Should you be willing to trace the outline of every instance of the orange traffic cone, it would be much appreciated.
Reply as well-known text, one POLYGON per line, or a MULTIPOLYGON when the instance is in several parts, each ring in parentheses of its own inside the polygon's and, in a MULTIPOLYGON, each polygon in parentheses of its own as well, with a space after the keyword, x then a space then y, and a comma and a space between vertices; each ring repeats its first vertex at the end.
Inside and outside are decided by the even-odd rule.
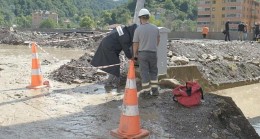
POLYGON ((127 80, 126 84, 124 98, 123 100, 122 111, 119 126, 119 128, 111 131, 110 134, 115 137, 122 139, 137 139, 145 137, 149 135, 149 131, 142 129, 140 129, 140 119, 138 107, 138 102, 137 93, 135 76, 134 61, 131 60, 129 63, 129 68, 127 80))
POLYGON ((37 47, 35 43, 32 43, 31 48, 32 46, 32 65, 31 80, 31 85, 26 87, 26 88, 33 89, 37 89, 47 87, 47 85, 43 85, 43 81, 42 72, 40 66, 40 62, 38 58, 37 47))

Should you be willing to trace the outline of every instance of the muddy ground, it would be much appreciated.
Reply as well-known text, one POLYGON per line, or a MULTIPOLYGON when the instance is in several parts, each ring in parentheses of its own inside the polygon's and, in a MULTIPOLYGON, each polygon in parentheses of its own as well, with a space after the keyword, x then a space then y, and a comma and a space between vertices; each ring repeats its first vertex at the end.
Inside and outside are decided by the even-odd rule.
MULTIPOLYGON (((155 109, 159 113, 163 113, 162 120, 166 122, 156 121, 152 121, 155 123, 160 123, 167 128, 163 128, 169 133, 170 138, 247 138, 258 138, 258 136, 243 115, 239 109, 231 99, 210 94, 206 94, 206 99, 202 106, 197 108, 187 109, 175 103, 171 102, 171 92, 169 91, 164 92, 159 100, 145 101, 144 104, 142 99, 140 103, 141 108, 149 109, 155 109), (168 109, 159 109, 163 107, 168 109), (181 125, 176 127, 175 125, 181 125)), ((232 42, 217 41, 211 40, 176 40, 170 42, 168 46, 169 51, 168 56, 168 66, 185 65, 193 64, 198 66, 198 68, 203 74, 205 78, 214 83, 234 82, 238 81, 258 78, 260 75, 259 59, 260 49, 259 50, 260 45, 254 42, 240 42, 236 41, 232 42)), ((64 69, 61 68, 56 71, 64 73, 64 69)), ((90 62, 87 59, 85 63, 90 62)), ((83 57, 87 57, 86 53, 83 57)), ((56 77, 63 77, 61 76, 53 76, 56 77)))
MULTIPOLYGON (((214 84, 218 84, 225 83, 242 81, 247 80, 257 80, 260 76, 260 44, 253 42, 243 42, 237 41, 229 42, 213 40, 175 40, 168 43, 168 66, 189 65, 196 65, 205 78, 206 79, 214 84)), ((78 67, 88 67, 91 60, 91 56, 95 51, 94 49, 91 53, 87 53, 80 58, 76 64, 74 59, 69 63, 66 70, 63 70, 66 66, 56 70, 54 74, 52 75, 56 80, 64 82, 69 83, 73 82, 73 80, 83 80, 80 82, 86 82, 87 77, 83 77, 84 73, 85 72, 80 69, 75 68, 78 67), (77 75, 71 74, 71 76, 65 72, 69 71, 73 71, 77 75), (62 78, 68 75, 74 78, 62 78), (70 67, 69 65, 73 65, 76 70, 70 67), (81 72, 77 71, 81 70, 81 72)), ((85 69, 98 74, 96 69, 85 69)), ((100 81, 100 78, 96 78, 93 82, 96 81, 100 81)))
MULTIPOLYGON (((44 77, 53 82, 53 90, 44 90, 48 93, 43 94, 45 103, 39 100, 36 101, 40 108, 36 107, 47 117, 45 120, 40 120, 34 117, 33 112, 27 115, 35 118, 33 121, 26 123, 12 123, 8 115, 3 114, 0 119, 1 124, 0 133, 3 138, 31 138, 27 135, 33 131, 32 138, 110 138, 109 131, 118 127, 118 123, 120 115, 120 111, 119 107, 122 103, 123 92, 124 92, 123 86, 117 89, 117 93, 111 93, 111 88, 103 88, 99 81, 105 79, 107 76, 92 69, 75 70, 75 67, 88 66, 92 55, 88 50, 88 53, 79 58, 74 59, 67 63, 60 61, 59 63, 51 62, 43 66, 46 72, 44 77), (84 84, 88 81, 93 84, 98 83, 98 88, 84 84), (60 111, 67 114, 64 116, 59 115, 60 111), (103 92, 101 97, 99 91, 103 92), (66 82, 67 78, 71 82, 66 82), (69 84, 60 83, 61 81, 69 84), (2 120, 4 118, 10 121, 2 120)), ((192 108, 185 108, 172 100, 171 90, 167 89, 161 89, 159 98, 146 100, 139 98, 139 104, 142 126, 151 132, 150 138, 155 139, 173 138, 178 139, 208 139, 212 138, 229 139, 235 139, 239 138, 246 139, 258 139, 259 137, 253 128, 240 110, 234 103, 231 98, 223 97, 206 92, 205 99, 200 106, 192 108)), ((169 43, 168 65, 191 64, 196 64, 206 79, 217 83, 234 81, 255 78, 259 76, 259 44, 248 42, 230 42, 206 40, 178 40, 169 43), (182 56, 182 59, 177 57, 182 56)), ((19 53, 10 55, 8 54, 1 56, 0 70, 1 76, 4 80, 1 84, 1 97, 6 99, 1 99, 0 107, 2 107, 7 114, 9 109, 16 106, 16 102, 24 103, 27 106, 33 105, 35 96, 29 96, 25 90, 21 92, 19 88, 26 85, 29 81, 20 77, 26 77, 31 75, 22 67, 30 65, 30 54, 19 53)), ((36 95, 36 99, 42 96, 36 95)), ((15 119, 15 115, 10 117, 15 119)), ((21 109, 15 109, 16 112, 21 109)), ((82 49, 88 49, 87 47, 82 49)))

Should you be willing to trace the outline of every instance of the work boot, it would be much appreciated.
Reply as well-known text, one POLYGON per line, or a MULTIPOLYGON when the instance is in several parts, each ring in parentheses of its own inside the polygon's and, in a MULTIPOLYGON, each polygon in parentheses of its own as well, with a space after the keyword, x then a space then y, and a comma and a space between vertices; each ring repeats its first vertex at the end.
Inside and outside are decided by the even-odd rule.
POLYGON ((106 82, 105 81, 105 86, 108 87, 112 87, 117 88, 120 84, 120 77, 117 77, 111 74, 109 74, 109 76, 106 82))
POLYGON ((159 93, 158 88, 152 88, 152 96, 159 96, 159 93))
POLYGON ((148 99, 152 97, 152 94, 151 96, 150 91, 145 91, 143 92, 138 96, 143 99, 148 99))

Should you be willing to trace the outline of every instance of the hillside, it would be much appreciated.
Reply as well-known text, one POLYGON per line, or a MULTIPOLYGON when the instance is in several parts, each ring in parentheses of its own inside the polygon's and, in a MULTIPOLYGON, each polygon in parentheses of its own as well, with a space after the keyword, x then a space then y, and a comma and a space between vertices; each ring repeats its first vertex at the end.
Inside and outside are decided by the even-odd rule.
MULTIPOLYGON (((45 10, 57 12, 59 15, 59 23, 61 24, 57 26, 61 28, 65 27, 62 24, 65 19, 69 19, 71 21, 72 27, 79 27, 80 23, 84 17, 89 17, 94 23, 93 27, 103 27, 107 25, 116 23, 127 24, 131 22, 134 14, 136 4, 136 0, 54 0, 11 0, 0 0, 1 5, 0 8, 0 26, 9 26, 15 24, 22 28, 26 28, 31 27, 31 13, 36 10, 45 10)), ((172 30, 182 30, 191 31, 195 30, 196 24, 197 12, 197 8, 196 4, 197 0, 146 0, 145 7, 149 9, 153 15, 152 20, 153 23, 159 26, 164 26, 172 30)))
MULTIPOLYGON (((172 30, 176 30, 189 31, 195 31, 196 26, 197 12, 197 1, 199 0, 146 0, 145 7, 145 8, 149 9, 152 14, 155 16, 151 19, 153 23, 159 26, 163 26, 168 28, 172 30)), ((136 0, 129 0, 128 3, 123 6, 121 6, 115 10, 112 10, 112 15, 120 15, 124 14, 128 12, 131 13, 131 17, 133 17, 135 6, 136 0)))
POLYGON ((99 16, 101 12, 101 11, 106 10, 112 9, 126 2, 128 0, 116 0, 118 1, 110 0, 54 0, 20 0, 0 0, 1 5, 0 6, 0 25, 5 25, 16 24, 20 25, 19 20, 26 20, 24 21, 30 20, 31 22, 31 13, 36 10, 44 10, 53 11, 58 13, 61 21, 64 18, 69 18, 75 21, 76 21, 77 17, 82 17, 87 15, 92 17, 99 16))

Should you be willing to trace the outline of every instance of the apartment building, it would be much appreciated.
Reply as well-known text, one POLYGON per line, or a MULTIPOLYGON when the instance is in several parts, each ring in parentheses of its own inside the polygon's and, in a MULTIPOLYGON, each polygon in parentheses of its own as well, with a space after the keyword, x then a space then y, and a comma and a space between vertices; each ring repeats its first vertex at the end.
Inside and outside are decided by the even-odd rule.
POLYGON ((34 28, 38 28, 42 22, 43 21, 47 19, 51 19, 54 20, 58 25, 58 14, 54 12, 46 11, 34 11, 36 12, 32 13, 32 27, 34 28))
POLYGON ((260 3, 255 0, 199 0, 197 6, 198 4, 198 12, 197 27, 197 31, 201 31, 202 27, 206 25, 207 26, 208 26, 211 32, 220 32, 224 30, 225 24, 229 19, 230 22, 230 29, 234 31, 237 31, 238 23, 243 22, 248 25, 248 31, 252 31, 252 29, 255 23, 260 23, 260 3))

